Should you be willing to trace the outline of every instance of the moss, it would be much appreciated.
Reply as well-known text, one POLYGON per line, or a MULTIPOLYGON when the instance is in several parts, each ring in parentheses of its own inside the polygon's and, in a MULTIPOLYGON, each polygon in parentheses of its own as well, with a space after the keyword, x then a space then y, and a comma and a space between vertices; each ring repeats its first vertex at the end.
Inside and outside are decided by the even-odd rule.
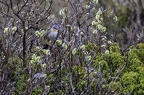
POLYGON ((138 74, 137 72, 130 71, 132 72, 128 72, 123 75, 120 80, 123 86, 124 93, 125 91, 127 94, 132 92, 137 88, 137 84, 138 74))

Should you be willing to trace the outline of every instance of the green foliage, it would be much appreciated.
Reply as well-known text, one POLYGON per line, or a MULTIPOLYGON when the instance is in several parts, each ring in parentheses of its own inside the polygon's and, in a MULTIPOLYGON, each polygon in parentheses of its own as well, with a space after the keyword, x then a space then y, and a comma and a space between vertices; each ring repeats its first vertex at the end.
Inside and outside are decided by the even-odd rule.
POLYGON ((139 49, 136 49, 133 47, 130 48, 130 52, 129 50, 127 57, 128 55, 128 60, 126 64, 127 64, 123 74, 120 80, 123 86, 123 91, 128 94, 132 93, 135 94, 142 95, 144 94, 143 87, 144 71, 143 73, 144 68, 143 59, 142 61, 143 57, 142 59, 143 55, 143 46, 144 44, 140 43, 139 45, 138 43, 139 49))
MULTIPOLYGON (((134 94, 143 95, 144 93, 143 88, 144 90, 144 75, 143 77, 144 73, 140 73, 141 71, 140 69, 138 72, 134 72, 132 71, 124 73, 120 80, 123 86, 123 91, 128 94, 134 94)), ((144 68, 144 67, 136 67, 139 68, 144 68)))
POLYGON ((118 17, 119 17, 118 20, 119 24, 123 26, 121 27, 125 27, 127 23, 127 21, 129 18, 129 17, 131 14, 130 10, 126 7, 128 6, 122 6, 118 5, 120 6, 116 6, 121 8, 119 8, 118 17))
POLYGON ((82 91, 83 91, 86 84, 85 80, 79 80, 80 82, 78 84, 78 89, 82 91))
POLYGON ((75 74, 85 74, 85 69, 82 67, 78 66, 74 66, 73 69, 75 74))
POLYGON ((113 81, 109 83, 108 89, 112 91, 111 92, 115 93, 116 94, 123 92, 122 91, 122 86, 120 82, 117 82, 113 81))
POLYGON ((142 61, 143 55, 143 51, 139 51, 140 48, 141 50, 144 44, 139 44, 139 49, 135 49, 134 47, 131 47, 131 49, 125 56, 120 53, 120 49, 118 45, 116 43, 111 46, 110 47, 110 52, 109 56, 104 56, 104 54, 98 54, 95 59, 93 65, 95 68, 97 72, 100 67, 102 74, 105 71, 105 78, 109 76, 109 75, 114 77, 115 75, 115 78, 119 71, 118 70, 122 68, 120 67, 125 67, 125 68, 121 74, 119 78, 120 78, 120 81, 114 82, 112 81, 106 85, 105 86, 108 90, 107 86, 113 91, 111 92, 120 93, 122 91, 123 93, 130 94, 132 93, 142 95, 143 93, 143 84, 144 74, 143 70, 144 66, 142 61))
POLYGON ((96 69, 97 71, 99 68, 100 67, 102 71, 103 72, 107 71, 105 72, 109 73, 110 69, 108 64, 104 57, 104 55, 98 55, 94 61, 93 65, 96 69))
POLYGON ((112 70, 112 72, 116 72, 114 71, 118 70, 118 68, 125 65, 124 56, 123 57, 120 53, 116 52, 111 52, 109 62, 110 62, 109 65, 112 70))
POLYGON ((124 74, 121 78, 121 81, 124 87, 125 87, 124 91, 127 93, 130 93, 134 91, 137 87, 137 85, 138 73, 136 72, 130 71, 132 72, 128 72, 124 74))
POLYGON ((119 48, 118 43, 112 43, 114 44, 110 47, 110 51, 113 52, 119 52, 120 54, 120 46, 119 48))
MULTIPOLYGON (((127 57, 128 56, 127 68, 128 66, 127 71, 132 71, 130 70, 136 71, 137 69, 137 67, 142 66, 143 66, 143 59, 144 55, 143 57, 143 51, 142 50, 144 49, 137 49, 133 47, 131 47, 129 52, 128 53, 127 57)), ((139 47, 139 44, 138 45, 139 47)), ((142 45, 143 45, 143 44, 142 43, 142 45)))
POLYGON ((23 75, 20 75, 20 77, 18 81, 17 82, 17 87, 18 85, 17 90, 20 92, 26 89, 25 76, 25 74, 21 74, 23 75))
POLYGON ((95 51, 97 54, 99 51, 98 45, 97 47, 95 44, 94 44, 90 42, 85 46, 85 47, 88 52, 93 51, 95 51))
POLYGON ((34 89, 31 94, 32 95, 37 95, 42 93, 43 91, 43 89, 39 87, 39 88, 34 89))
POLYGON ((107 73, 113 73, 113 74, 117 72, 115 71, 117 71, 119 67, 124 66, 126 64, 124 60, 125 60, 125 57, 122 55, 121 54, 119 50, 120 49, 117 44, 113 44, 110 48, 110 54, 107 56, 106 56, 103 54, 98 54, 95 60, 93 65, 97 68, 99 68, 99 66, 100 66, 102 70, 107 71, 107 73))
POLYGON ((141 62, 143 62, 144 64, 144 44, 143 43, 139 43, 138 46, 138 50, 137 48, 136 53, 141 62))

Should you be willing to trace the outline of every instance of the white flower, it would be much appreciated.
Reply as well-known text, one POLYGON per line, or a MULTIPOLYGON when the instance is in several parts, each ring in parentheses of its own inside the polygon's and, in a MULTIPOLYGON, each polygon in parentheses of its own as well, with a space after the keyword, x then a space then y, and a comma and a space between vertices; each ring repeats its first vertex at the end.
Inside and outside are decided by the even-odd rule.
POLYGON ((83 45, 79 48, 83 50, 85 49, 85 45, 83 45))
POLYGON ((116 15, 113 19, 116 21, 117 21, 117 17, 116 15))
POLYGON ((17 31, 17 27, 13 27, 12 29, 13 31, 17 31))
POLYGON ((62 44, 62 40, 56 40, 56 42, 59 46, 60 45, 62 44))
POLYGON ((43 49, 43 51, 46 55, 50 55, 50 50, 43 49))
POLYGON ((109 42, 107 43, 111 45, 113 43, 111 41, 107 41, 109 42))
POLYGON ((94 17, 98 20, 100 19, 100 15, 98 14, 94 17))
POLYGON ((95 29, 94 31, 93 29, 93 34, 97 34, 98 31, 95 29))
POLYGON ((69 47, 64 43, 63 42, 62 46, 65 50, 66 49, 69 47))
POLYGON ((98 2, 98 0, 92 0, 97 4, 98 2))
POLYGON ((92 21, 92 23, 93 27, 95 25, 96 26, 100 23, 98 22, 92 21))
POLYGON ((90 61, 92 57, 90 56, 86 56, 86 58, 89 62, 90 61))
POLYGON ((75 48, 72 50, 72 53, 74 56, 77 52, 77 48, 75 48))
POLYGON ((46 68, 46 64, 45 63, 41 65, 42 68, 46 68))
POLYGON ((109 55, 109 50, 105 50, 105 55, 109 55))
POLYGON ((4 27, 4 32, 6 35, 9 31, 9 28, 7 27, 5 29, 4 27))
POLYGON ((106 31, 106 27, 102 27, 102 31, 105 32, 106 31))
POLYGON ((90 5, 86 5, 86 7, 85 5, 86 9, 90 8, 90 5))
POLYGON ((104 44, 102 45, 100 46, 104 48, 107 46, 104 44))
POLYGON ((26 25, 25 29, 27 30, 28 28, 26 25))

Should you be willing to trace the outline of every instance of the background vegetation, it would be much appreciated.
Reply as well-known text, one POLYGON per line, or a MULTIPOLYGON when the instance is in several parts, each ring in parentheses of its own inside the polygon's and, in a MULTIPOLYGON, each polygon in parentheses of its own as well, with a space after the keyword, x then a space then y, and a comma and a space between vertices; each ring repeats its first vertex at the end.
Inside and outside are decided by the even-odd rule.
POLYGON ((143 33, 144 17, 144 2, 140 0, 73 0, 0 0, 0 94, 3 95, 144 95, 144 45, 143 33), (59 24, 58 32, 59 30, 59 37, 54 41, 50 41, 46 38, 44 36, 52 27, 55 22, 59 24), (47 49, 43 49, 43 45, 48 45, 47 49))

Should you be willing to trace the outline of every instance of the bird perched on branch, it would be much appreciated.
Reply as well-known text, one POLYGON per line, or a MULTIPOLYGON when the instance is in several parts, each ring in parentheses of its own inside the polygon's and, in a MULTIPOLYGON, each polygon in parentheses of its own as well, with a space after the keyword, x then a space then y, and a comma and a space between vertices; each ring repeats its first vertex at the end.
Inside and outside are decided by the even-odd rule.
POLYGON ((55 40, 58 34, 58 24, 54 24, 53 27, 54 28, 51 28, 50 32, 48 34, 48 38, 51 40, 55 40))
POLYGON ((52 41, 53 42, 53 44, 56 39, 58 35, 58 24, 56 24, 58 23, 54 24, 52 28, 44 34, 44 39, 45 41, 44 42, 43 49, 47 49, 49 45, 49 43, 50 45, 52 41))

